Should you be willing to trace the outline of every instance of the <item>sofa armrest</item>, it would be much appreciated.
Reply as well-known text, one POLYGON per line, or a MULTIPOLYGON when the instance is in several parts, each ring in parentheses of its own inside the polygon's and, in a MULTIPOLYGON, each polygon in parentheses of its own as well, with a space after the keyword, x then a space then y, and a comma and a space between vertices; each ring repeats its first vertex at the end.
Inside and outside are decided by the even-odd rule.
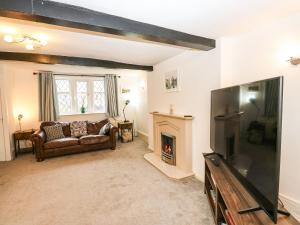
POLYGON ((34 144, 35 152, 35 154, 37 161, 42 161, 43 159, 43 144, 45 143, 46 139, 46 135, 44 131, 40 130, 38 130, 32 135, 32 139, 34 144))
POLYGON ((36 132, 32 134, 32 138, 35 140, 42 141, 44 143, 46 140, 46 135, 44 131, 42 130, 36 130, 38 131, 34 131, 36 132))
POLYGON ((112 147, 110 148, 114 150, 116 147, 116 133, 118 132, 118 128, 116 127, 112 127, 110 130, 110 134, 109 132, 110 138, 110 140, 112 147))

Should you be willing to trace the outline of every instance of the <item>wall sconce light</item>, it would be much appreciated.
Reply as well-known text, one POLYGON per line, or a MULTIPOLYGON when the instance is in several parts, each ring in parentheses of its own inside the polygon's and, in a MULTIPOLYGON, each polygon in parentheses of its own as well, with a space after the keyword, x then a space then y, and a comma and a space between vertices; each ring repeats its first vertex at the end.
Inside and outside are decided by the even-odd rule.
POLYGON ((300 58, 294 57, 290 57, 290 59, 288 60, 292 65, 296 65, 300 64, 300 58))
POLYGON ((130 89, 126 88, 122 88, 121 92, 123 93, 121 94, 125 94, 130 92, 130 89))

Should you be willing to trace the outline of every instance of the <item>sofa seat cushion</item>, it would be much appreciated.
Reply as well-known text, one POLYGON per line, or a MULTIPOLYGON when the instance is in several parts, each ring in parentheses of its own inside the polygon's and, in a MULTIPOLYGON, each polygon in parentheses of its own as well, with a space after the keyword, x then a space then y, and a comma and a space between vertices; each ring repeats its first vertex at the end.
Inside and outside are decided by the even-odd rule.
POLYGON ((44 144, 44 149, 48 149, 59 148, 71 146, 78 145, 79 143, 78 138, 75 138, 69 137, 67 138, 57 139, 49 141, 45 143, 44 144))
POLYGON ((79 138, 79 142, 82 146, 83 145, 100 144, 106 142, 108 142, 110 139, 110 137, 105 135, 86 135, 88 136, 83 136, 79 138))

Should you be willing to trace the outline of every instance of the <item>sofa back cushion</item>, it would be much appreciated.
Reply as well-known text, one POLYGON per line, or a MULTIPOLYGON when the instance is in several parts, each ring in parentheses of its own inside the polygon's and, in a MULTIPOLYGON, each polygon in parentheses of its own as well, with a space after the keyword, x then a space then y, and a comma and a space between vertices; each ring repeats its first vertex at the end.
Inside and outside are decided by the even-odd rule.
POLYGON ((89 121, 87 124, 87 133, 90 135, 98 135, 100 131, 100 130, 103 126, 109 122, 109 120, 107 119, 105 119, 101 121, 91 122, 89 121))
POLYGON ((69 122, 65 122, 49 121, 45 121, 47 122, 42 122, 40 126, 40 129, 44 131, 45 131, 44 128, 46 126, 51 126, 59 124, 62 126, 63 133, 65 137, 71 137, 70 124, 69 122))
POLYGON ((51 141, 52 140, 65 138, 64 134, 63 133, 62 126, 59 124, 55 124, 57 125, 49 126, 44 126, 45 134, 46 132, 47 141, 51 141))
MULTIPOLYGON (((88 121, 87 124, 87 133, 90 135, 98 135, 102 127, 109 122, 109 119, 105 119, 103 120, 94 122, 88 121)), ((42 128, 45 126, 50 126, 58 124, 61 124, 62 126, 63 132, 65 137, 71 137, 70 123, 68 122, 47 121, 46 121, 41 123, 40 128, 41 130, 45 130, 42 128)))
POLYGON ((70 123, 71 135, 71 137, 77 137, 86 136, 87 134, 87 121, 74 121, 70 123))

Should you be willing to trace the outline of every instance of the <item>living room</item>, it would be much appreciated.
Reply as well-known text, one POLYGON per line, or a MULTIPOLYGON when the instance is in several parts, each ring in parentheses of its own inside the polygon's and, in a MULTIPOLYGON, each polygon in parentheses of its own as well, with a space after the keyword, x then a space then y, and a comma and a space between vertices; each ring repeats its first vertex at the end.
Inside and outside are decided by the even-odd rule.
MULTIPOLYGON (((300 19, 300 4, 295 0, 283 1, 220 1, 161 2, 131 1, 125 4, 117 1, 25 1, 21 4, 17 1, 0 1, 0 92, 2 118, 0 129, 0 224, 190 224, 297 224, 300 219, 300 179, 297 173, 300 155, 297 129, 300 122, 297 111, 298 84, 300 44, 298 26, 300 19), (225 156, 219 167, 214 168, 214 158, 203 157, 203 153, 218 152, 212 145, 211 135, 213 98, 213 91, 231 87, 243 87, 250 82, 249 95, 246 100, 256 114, 256 122, 259 114, 266 111, 253 98, 259 99, 259 93, 269 94, 258 81, 281 77, 278 82, 283 85, 283 91, 278 94, 277 126, 271 132, 276 132, 276 150, 279 160, 274 160, 274 170, 279 177, 274 180, 276 202, 292 215, 281 215, 277 209, 274 216, 260 196, 263 192, 257 194, 236 176, 242 184, 230 194, 241 192, 243 196, 252 196, 264 210, 242 214, 233 211, 230 198, 217 179, 223 164, 230 165, 225 156), (51 126, 85 120, 87 133, 81 137, 97 136, 103 127, 109 129, 105 144, 91 140, 85 146, 66 146, 47 151, 47 138, 39 136, 41 122, 54 121, 51 126), (208 190, 216 190, 216 196, 232 215, 231 219, 218 215, 219 205, 211 213, 207 185, 211 181, 218 184, 208 190), (16 156, 15 134, 24 131, 31 131, 29 140, 20 140, 20 152, 16 156), (97 20, 81 20, 81 15, 74 16, 69 9, 82 10, 85 19, 99 14, 106 24, 97 24, 97 20), (50 95, 45 103, 41 101, 43 95, 47 93, 41 80, 52 77, 50 95), (118 27, 114 28, 110 15, 117 16, 118 27), (176 159, 169 156, 176 145, 176 159), (161 147, 164 139, 167 143, 165 151, 161 147), (130 26, 128 19, 135 21, 135 26, 130 26), (79 83, 84 84, 83 91, 79 91, 79 83), (213 176, 206 179, 208 169, 213 176), (59 111, 50 110, 51 106, 56 106, 59 111), (65 209, 58 209, 60 205, 64 205, 65 209), (163 29, 173 29, 170 33, 163 29), (98 92, 95 85, 100 85, 98 92), (25 147, 27 153, 21 152, 25 147)), ((261 141, 256 128, 252 142, 256 147, 271 140, 261 141)), ((245 202, 244 208, 257 207, 245 202)), ((73 138, 73 133, 69 136, 64 132, 64 137, 73 138)), ((267 180, 261 172, 261 178, 267 180)))

